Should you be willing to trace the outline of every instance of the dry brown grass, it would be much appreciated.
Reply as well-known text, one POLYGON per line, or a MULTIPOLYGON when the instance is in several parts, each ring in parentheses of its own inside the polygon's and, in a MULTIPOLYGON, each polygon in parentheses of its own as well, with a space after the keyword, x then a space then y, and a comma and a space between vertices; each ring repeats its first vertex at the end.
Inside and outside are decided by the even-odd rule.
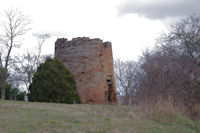
POLYGON ((173 99, 170 97, 169 97, 166 99, 160 98, 155 101, 145 101, 140 104, 139 103, 139 108, 144 111, 142 112, 147 115, 155 113, 168 113, 170 114, 183 116, 188 117, 189 115, 188 111, 186 110, 188 110, 183 104, 179 104, 181 103, 175 105, 173 99))

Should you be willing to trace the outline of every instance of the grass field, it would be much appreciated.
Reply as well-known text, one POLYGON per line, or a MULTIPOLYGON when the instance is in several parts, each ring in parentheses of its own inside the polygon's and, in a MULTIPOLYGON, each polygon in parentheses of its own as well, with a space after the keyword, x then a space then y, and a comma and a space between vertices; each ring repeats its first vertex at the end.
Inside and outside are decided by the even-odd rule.
POLYGON ((87 105, 83 104, 79 105, 55 104, 51 103, 30 103, 10 101, 0 101, 0 133, 200 133, 200 122, 193 121, 189 119, 177 116, 172 115, 160 114, 144 115, 141 111, 134 111, 128 107, 124 106, 114 105, 87 105))

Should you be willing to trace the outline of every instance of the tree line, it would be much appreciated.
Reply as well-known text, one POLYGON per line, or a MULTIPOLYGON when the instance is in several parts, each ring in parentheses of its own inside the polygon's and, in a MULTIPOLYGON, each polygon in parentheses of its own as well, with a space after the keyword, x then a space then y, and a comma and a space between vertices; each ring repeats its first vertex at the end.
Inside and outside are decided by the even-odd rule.
POLYGON ((117 84, 121 100, 119 101, 124 104, 136 105, 140 105, 144 106, 149 109, 156 111, 170 111, 179 112, 182 114, 196 118, 200 118, 200 109, 199 111, 200 103, 200 14, 193 14, 179 20, 179 21, 171 25, 169 32, 163 34, 157 39, 155 47, 151 50, 146 50, 137 62, 131 61, 126 61, 116 60, 114 66, 117 84))

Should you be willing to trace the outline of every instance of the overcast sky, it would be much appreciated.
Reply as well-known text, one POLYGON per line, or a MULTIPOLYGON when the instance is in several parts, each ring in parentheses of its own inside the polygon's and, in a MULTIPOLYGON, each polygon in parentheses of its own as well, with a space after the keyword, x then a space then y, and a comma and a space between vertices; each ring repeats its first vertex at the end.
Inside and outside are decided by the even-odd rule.
POLYGON ((0 5, 0 12, 11 7, 20 9, 21 11, 30 16, 32 23, 32 29, 26 37, 23 47, 31 49, 37 43, 33 40, 32 33, 50 33, 53 37, 46 42, 42 50, 43 54, 54 54, 54 43, 58 37, 64 37, 70 39, 76 37, 81 37, 100 38, 106 41, 112 41, 114 58, 120 58, 124 60, 136 60, 143 50, 149 47, 151 48, 159 34, 167 30, 166 25, 179 17, 196 12, 200 12, 200 0, 1 0, 0 5))

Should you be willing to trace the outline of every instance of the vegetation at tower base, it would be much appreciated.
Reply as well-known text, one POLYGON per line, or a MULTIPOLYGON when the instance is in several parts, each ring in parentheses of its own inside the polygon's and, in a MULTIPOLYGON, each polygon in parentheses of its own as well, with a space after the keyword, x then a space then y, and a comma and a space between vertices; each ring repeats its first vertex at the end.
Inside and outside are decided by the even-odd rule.
POLYGON ((61 62, 56 59, 54 59, 48 58, 45 62, 38 67, 37 71, 34 75, 33 80, 29 87, 29 91, 28 98, 29 96, 29 101, 38 102, 50 102, 63 103, 67 103, 71 104, 75 102, 77 103, 81 103, 81 101, 76 88, 76 83, 73 76, 66 68, 61 62))

